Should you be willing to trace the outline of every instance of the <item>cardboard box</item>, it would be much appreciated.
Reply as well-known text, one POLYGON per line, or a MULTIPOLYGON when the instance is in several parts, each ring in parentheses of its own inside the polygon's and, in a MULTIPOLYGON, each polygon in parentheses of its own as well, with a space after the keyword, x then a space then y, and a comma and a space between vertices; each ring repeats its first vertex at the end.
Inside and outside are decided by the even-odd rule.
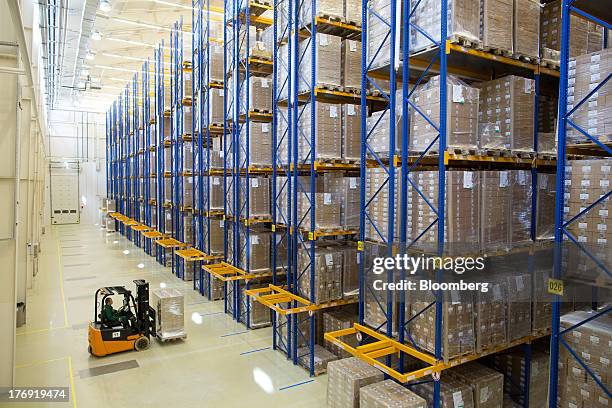
POLYGON ((248 111, 265 112, 272 112, 272 82, 271 78, 250 75, 248 84, 242 84, 241 91, 241 98, 242 102, 240 108, 241 114, 245 114, 245 109, 248 108, 248 111), (246 93, 248 86, 248 102, 246 93))
MULTIPOLYGON (((383 159, 387 159, 391 157, 395 154, 400 154, 402 147, 402 109, 396 109, 394 127, 394 132, 391 131, 390 111, 381 111, 372 113, 367 119, 367 131, 369 135, 368 142, 369 148, 366 152, 368 157, 372 157, 370 150, 383 159), (393 132, 395 146, 391 148, 390 141, 390 137, 393 132)), ((396 91, 396 100, 401 100, 401 88, 396 91)))
POLYGON ((315 193, 313 198, 310 193, 304 193, 298 192, 298 204, 297 202, 299 228, 306 231, 321 230, 335 230, 340 229, 341 225, 340 212, 340 195, 336 193, 315 193), (310 224, 312 223, 310 210, 315 207, 315 216, 314 225, 310 224))
POLYGON ((480 130, 480 147, 484 149, 505 149, 525 151, 533 151, 535 88, 534 80, 510 75, 495 80, 484 82, 481 87, 480 98, 479 123, 480 130))
MULTIPOLYGON (((569 61, 568 80, 568 112, 576 106, 597 86, 607 77, 612 70, 612 50, 607 49, 593 53, 579 56, 569 61)), ((572 114, 571 120, 577 125, 596 139, 604 143, 612 141, 612 93, 610 85, 604 85, 572 114)), ((567 134, 568 143, 578 143, 591 142, 584 134, 568 125, 567 134)))
MULTIPOLYGON (((249 239, 248 243, 241 244, 246 248, 242 251, 241 250, 242 258, 241 263, 242 267, 250 273, 255 274, 265 273, 271 271, 271 249, 270 244, 271 234, 267 232, 263 232, 252 229, 249 230, 249 239), (247 261, 247 252, 249 256, 247 261)), ((241 235, 241 241, 247 238, 241 235)))
POLYGON ((536 236, 538 240, 554 238, 554 212, 556 192, 556 174, 538 173, 537 180, 536 229, 536 236))
POLYGON ((224 118, 224 90, 222 89, 212 88, 209 93, 209 124, 213 124, 223 126, 224 118))
POLYGON ((211 210, 223 210, 226 198, 224 193, 223 178, 222 176, 211 176, 209 178, 210 182, 209 187, 209 203, 211 210))
MULTIPOLYGON (((247 181, 247 177, 241 177, 242 188, 247 192, 249 199, 249 204, 248 209, 245 206, 242 216, 250 218, 271 218, 270 193, 270 178, 266 176, 259 176, 249 175, 248 180, 248 185, 244 185, 247 181), (245 212, 248 210, 248 214, 245 212)), ((244 200, 244 194, 241 194, 241 199, 244 200)))
POLYGON ((340 159, 342 156, 342 113, 341 109, 342 105, 319 102, 315 103, 314 122, 314 145, 312 142, 312 135, 313 129, 311 121, 311 115, 312 103, 305 104, 298 122, 298 159, 300 163, 309 163, 313 160, 340 159))
MULTIPOLYGON (((344 39, 342 42, 342 84, 345 90, 356 90, 360 91, 361 87, 361 67, 362 63, 361 54, 361 42, 356 40, 344 39)), ((348 2, 352 0, 344 0, 348 2)))
MULTIPOLYGON (((471 408, 475 407, 472 390, 470 386, 461 381, 450 378, 445 376, 440 382, 440 407, 445 408, 453 408, 458 407, 471 408)), ((427 382, 413 386, 412 390, 427 401, 428 407, 433 406, 434 382, 427 382)))
MULTIPOLYGON (((325 373, 327 369, 329 362, 338 360, 337 356, 329 351, 318 344, 315 344, 313 349, 314 371, 313 369, 315 375, 319 375, 325 373)), ((310 371, 310 351, 309 347, 304 347, 297 350, 298 358, 300 365, 310 371)))
POLYGON ((345 104, 342 107, 342 115, 343 119, 342 124, 342 158, 345 159, 359 161, 361 157, 361 108, 359 105, 345 104))
POLYGON ((449 376, 455 379, 463 382, 471 387, 473 395, 474 408, 501 408, 503 399, 503 390, 504 376, 500 373, 476 362, 472 362, 452 368, 445 373, 449 376))
POLYGON ((342 19, 344 15, 343 3, 342 1, 328 0, 318 0, 314 2, 307 2, 300 3, 299 16, 299 23, 300 27, 306 26, 310 26, 313 16, 332 17, 336 17, 342 19))
MULTIPOLYGON (((350 306, 350 307, 323 312, 322 316, 323 320, 323 331, 326 333, 348 328, 353 327, 353 324, 358 322, 358 311, 354 304, 350 306)), ((333 343, 325 341, 325 346, 329 351, 341 358, 346 358, 351 357, 350 353, 339 347, 333 343)), ((355 347, 360 345, 355 336, 347 336, 342 339, 347 342, 350 346, 355 347)))
POLYGON ((512 52, 513 26, 513 13, 514 7, 513 0, 481 0, 481 7, 480 11, 481 21, 481 39, 485 47, 489 47, 496 50, 503 50, 512 52))
POLYGON ((360 408, 427 408, 426 400, 394 381, 389 379, 384 381, 368 385, 360 389, 360 408))
POLYGON ((328 373, 327 404, 327 408, 359 408, 359 392, 362 387, 384 380, 383 373, 376 368, 355 357, 330 362, 327 367, 328 373))
POLYGON ((490 251, 508 249, 508 239, 510 227, 510 223, 512 191, 510 184, 510 171, 488 171, 481 174, 482 183, 481 194, 481 202, 482 206, 481 210, 481 224, 482 228, 481 239, 481 243, 483 250, 490 251))
POLYGON ((514 0, 513 31, 513 53, 528 57, 539 58, 540 25, 540 2, 537 0, 514 0))
MULTIPOLYGON (((525 385, 525 353, 521 350, 516 352, 495 354, 492 358, 493 367, 498 371, 504 375, 504 393, 509 394, 516 403, 523 405, 523 392, 525 385)), ((548 387, 549 365, 550 357, 545 353, 535 350, 532 352, 529 391, 529 406, 538 407, 543 407, 547 406, 548 387)))
POLYGON ((302 248, 298 248, 298 289, 301 296, 318 304, 340 299, 342 298, 343 251, 339 248, 333 248, 318 246, 315 249, 315 254, 312 260, 309 251, 302 248), (314 265, 314 287, 311 287, 311 265, 314 265))
MULTIPOLYGON (((249 328, 254 329, 270 326, 271 322, 271 310, 266 306, 256 301, 253 297, 249 297, 248 301, 249 303, 249 328)), ((240 297, 241 305, 246 305, 245 292, 244 287, 240 292, 240 297)), ((255 289, 263 287, 267 287, 267 284, 254 283, 250 285, 250 289, 255 289)), ((246 310, 244 310, 245 316, 246 319, 246 310)))
MULTIPOLYGON (((299 43, 299 51, 301 59, 299 66, 298 85, 299 92, 309 91, 311 87, 318 86, 331 86, 342 87, 342 52, 341 45, 342 39, 339 37, 322 33, 317 33, 316 37, 315 54, 315 61, 316 83, 311 85, 312 77, 312 41, 303 41, 299 43)), ((334 2, 342 7, 342 3, 332 0, 334 2)), ((311 2, 304 2, 303 4, 311 4, 311 2)))
POLYGON ((152 297, 151 302, 152 306, 156 311, 156 316, 157 334, 164 338, 186 337, 184 326, 184 299, 183 295, 179 290, 171 288, 165 288, 163 289, 156 289, 151 292, 152 297))
MULTIPOLYGON (((479 11, 480 7, 479 0, 449 0, 447 5, 448 11, 447 29, 448 37, 459 37, 473 41, 479 41, 479 11)), ((441 5, 439 1, 435 0, 425 0, 420 3, 414 14, 414 23, 435 40, 440 42, 441 12, 441 5)), ((431 41, 412 26, 410 35, 411 41, 411 50, 417 51, 432 45, 431 41)))
POLYGON ((347 22, 354 24, 361 27, 362 19, 362 4, 361 0, 344 0, 343 5, 344 3, 344 17, 347 22))
POLYGON ((241 149, 245 149, 241 153, 242 161, 246 160, 246 155, 248 154, 249 165, 263 167, 270 167, 272 163, 272 127, 270 123, 263 123, 251 121, 250 120, 248 130, 246 125, 241 128, 241 149), (248 150, 247 147, 247 129, 248 131, 248 150))
MULTIPOLYGON (((479 90, 470 86, 453 76, 447 78, 447 146, 463 148, 478 148, 478 134, 479 90)), ((414 103, 427 117, 429 121, 421 114, 411 108, 411 123, 410 152, 422 152, 432 144, 439 133, 430 123, 430 121, 436 124, 440 122, 440 90, 439 75, 432 78, 425 84, 418 88, 414 96, 414 103)), ((436 150, 438 145, 437 141, 431 149, 436 150)))

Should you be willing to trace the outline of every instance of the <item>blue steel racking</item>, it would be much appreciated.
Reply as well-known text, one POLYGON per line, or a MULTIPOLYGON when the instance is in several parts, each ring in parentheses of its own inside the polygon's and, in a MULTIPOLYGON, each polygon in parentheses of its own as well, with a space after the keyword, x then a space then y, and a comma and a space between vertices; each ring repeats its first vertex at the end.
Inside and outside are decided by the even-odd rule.
MULTIPOLYGON (((568 110, 569 66, 570 41, 572 32, 570 14, 575 14, 602 26, 607 30, 612 29, 612 14, 608 3, 596 1, 572 0, 562 0, 559 100, 558 135, 555 216, 555 247, 553 277, 559 280, 564 278, 562 262, 564 255, 564 247, 575 246, 594 263, 599 273, 608 278, 612 275, 609 267, 594 255, 569 232, 568 227, 572 223, 594 211, 595 207, 609 199, 612 189, 577 214, 568 214, 567 221, 564 209, 565 203, 566 169, 569 153, 579 152, 608 158, 612 156, 612 147, 598 139, 598 135, 593 135, 579 125, 572 119, 572 115, 609 82, 612 77, 610 72, 582 99, 572 103, 573 107, 568 110), (587 145, 569 146, 567 142, 567 130, 572 128, 583 135, 587 145)), ((588 322, 610 314, 612 307, 604 306, 588 318, 564 330, 560 328, 561 307, 562 297, 554 294, 552 308, 552 327, 550 351, 550 363, 549 408, 557 407, 559 386, 559 350, 562 345, 591 378, 606 394, 609 400, 612 394, 608 388, 589 366, 589 359, 585 362, 584 355, 572 348, 563 337, 588 322)), ((593 292, 593 304, 597 305, 597 288, 593 292)), ((604 48, 608 48, 607 37, 608 33, 604 33, 604 48)))

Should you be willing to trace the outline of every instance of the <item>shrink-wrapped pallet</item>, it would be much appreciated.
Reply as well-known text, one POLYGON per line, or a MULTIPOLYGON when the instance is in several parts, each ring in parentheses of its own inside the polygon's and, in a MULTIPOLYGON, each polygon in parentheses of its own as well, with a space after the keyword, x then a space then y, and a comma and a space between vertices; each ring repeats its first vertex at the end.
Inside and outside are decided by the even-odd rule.
POLYGON ((352 297, 358 294, 359 288, 359 257, 360 255, 357 251, 357 247, 352 243, 347 243, 347 246, 343 248, 344 253, 343 256, 342 289, 344 299, 345 298, 352 297))
MULTIPOLYGON (((323 322, 323 331, 326 333, 351 328, 359 319, 357 307, 349 306, 351 307, 324 312, 322 313, 323 322)), ((341 348, 334 343, 326 341, 325 346, 329 351, 341 358, 346 358, 351 357, 350 353, 341 348)), ((359 344, 355 336, 345 336, 342 340, 352 347, 357 347, 359 344)))
POLYGON ((482 249, 487 252, 493 252, 499 250, 504 250, 508 248, 508 239, 510 227, 511 211, 511 201, 512 195, 510 171, 487 171, 481 173, 481 225, 482 229, 481 236, 481 241, 482 249))
POLYGON ((357 358, 353 357, 335 361, 329 363, 327 368, 328 372, 327 405, 328 408, 359 408, 359 396, 360 388, 384 380, 383 373, 376 368, 357 358))
POLYGON ((209 204, 211 210, 222 210, 224 207, 225 198, 223 182, 223 176, 210 176, 209 191, 209 204))
MULTIPOLYGON (((504 393, 510 395, 515 402, 523 405, 523 391, 525 388, 525 370, 526 364, 524 351, 520 350, 515 352, 495 354, 492 359, 493 367, 498 371, 504 375, 504 393)), ((547 406, 549 364, 549 355, 538 351, 533 351, 531 358, 531 365, 529 389, 529 407, 543 407, 547 406)))
MULTIPOLYGON (((446 140, 447 146, 460 148, 475 149, 478 145, 478 125, 479 91, 456 78, 450 76, 447 80, 447 129, 446 140)), ((434 139, 438 138, 439 132, 431 123, 438 125, 440 121, 440 76, 431 78, 424 86, 419 87, 414 96, 413 102, 419 109, 421 113, 413 109, 411 114, 412 118, 411 122, 410 147, 411 152, 423 152, 433 143, 432 150, 438 150, 439 141, 434 143, 434 139)))
POLYGON ((393 186, 389 186, 388 175, 382 167, 366 168, 366 196, 365 201, 370 203, 365 210, 367 215, 365 226, 365 233, 366 239, 377 242, 394 241, 399 239, 399 227, 400 223, 398 211, 401 193, 401 184, 398 177, 395 178, 393 186), (387 220, 389 219, 390 205, 393 205, 393 237, 389 237, 389 224, 387 220), (390 203, 390 197, 389 193, 391 188, 397 193, 394 196, 394 202, 390 203))
POLYGON ((193 171, 193 160, 194 156, 193 151, 193 146, 191 141, 186 141, 182 143, 182 150, 181 154, 182 164, 182 171, 185 172, 189 171, 193 171))
POLYGON ((538 172, 537 178, 536 195, 537 200, 536 207, 536 238, 539 240, 552 238, 554 235, 554 223, 556 188, 556 178, 555 174, 543 173, 538 172))
POLYGON ((509 235, 509 247, 514 247, 530 243, 531 239, 532 205, 532 180, 531 172, 527 170, 516 170, 510 172, 511 201, 510 208, 509 235))
MULTIPOLYGON (((313 371, 315 375, 319 375, 325 373, 327 369, 329 362, 338 360, 337 356, 318 344, 315 344, 312 352, 313 354, 314 367, 313 371)), ((309 347, 302 347, 297 350, 298 357, 300 365, 304 367, 309 371, 310 365, 310 351, 309 347)))
POLYGON ((362 21, 362 0, 343 0, 344 8, 344 17, 346 21, 350 24, 354 24, 361 27, 362 21))
MULTIPOLYGON (((389 35, 389 23, 391 20, 391 9, 390 0, 373 0, 368 3, 370 11, 366 13, 367 23, 367 32, 366 59, 365 64, 374 69, 389 65, 391 57, 391 49, 389 35)), ((399 53, 399 47, 396 42, 395 59, 394 63, 398 63, 399 53)))
MULTIPOLYGON (((579 56, 569 61, 567 106, 568 112, 573 109, 598 86, 607 79, 612 71, 612 50, 606 49, 599 52, 579 56)), ((571 121, 597 140, 603 143, 612 142, 612 85, 608 82, 587 99, 570 117, 571 121)), ((592 142, 583 133, 568 124, 567 129, 567 137, 568 143, 579 143, 592 142)))
POLYGON ((346 39, 342 41, 342 84, 345 90, 345 91, 352 90, 360 91, 361 87, 361 67, 362 63, 361 54, 361 41, 346 39))
POLYGON ((271 78, 265 77, 253 76, 251 75, 248 80, 248 84, 243 84, 241 88, 241 100, 240 113, 245 114, 245 110, 259 112, 272 112, 272 91, 273 91, 271 78), (248 85, 248 102, 246 93, 247 89, 248 85))
POLYGON ((343 122, 342 123, 342 158, 344 159, 358 161, 361 157, 361 108, 359 105, 345 104, 342 107, 343 122))
POLYGON ((481 39, 485 47, 495 50, 502 50, 512 53, 513 15, 513 0, 480 0, 481 5, 480 9, 481 27, 481 39))
POLYGON ((538 153, 556 154, 556 147, 557 143, 556 138, 557 121, 558 99, 557 97, 545 95, 539 95, 538 100, 538 153))
POLYGON ((209 124, 214 124, 219 126, 223 126, 224 118, 224 89, 212 88, 209 92, 209 124))
POLYGON ((271 214, 270 199, 270 178, 266 176, 258 176, 250 175, 247 182, 247 177, 241 177, 241 187, 248 195, 249 205, 247 210, 244 200, 244 193, 240 194, 241 201, 240 206, 244 206, 241 217, 248 218, 270 218, 271 214), (248 210, 248 215, 246 212, 248 210))
MULTIPOLYGON (((251 229, 249 232, 249 239, 248 243, 241 244, 246 248, 242 252, 242 265, 244 269, 253 274, 259 274, 271 271, 271 262, 270 258, 271 252, 270 241, 271 237, 269 233, 251 229), (247 261, 247 252, 250 258, 247 261)), ((245 240, 247 236, 241 236, 241 241, 245 240)))
POLYGON ((503 400, 503 388, 504 376, 500 373, 477 362, 466 363, 448 370, 445 374, 470 386, 472 390, 474 406, 476 408, 501 408, 503 400))
POLYGON ((500 346, 508 343, 507 334, 507 313, 506 282, 503 276, 492 276, 487 278, 488 286, 488 292, 475 292, 474 297, 475 329, 476 335, 476 348, 477 352, 486 352, 500 346))
MULTIPOLYGON (((479 37, 479 0, 448 0, 447 5, 447 34, 449 38, 458 37, 472 41, 478 41, 479 37)), ((441 4, 439 0, 411 0, 411 7, 417 7, 414 16, 414 24, 420 28, 436 41, 440 41, 441 13, 441 4)), ((432 41, 412 26, 410 35, 411 39, 411 51, 415 51, 432 46, 432 41)), ((510 7, 510 16, 513 10, 510 7)), ((384 0, 387 4, 389 0, 384 0)))
POLYGON ((224 77, 223 66, 224 68, 224 54, 223 47, 220 45, 211 43, 209 48, 210 74, 210 78, 211 82, 218 82, 223 81, 224 77))
MULTIPOLYGON (((473 296, 471 292, 450 290, 443 293, 442 308, 442 336, 441 343, 443 360, 448 361, 456 357, 474 353, 476 348, 475 341, 473 303, 473 296)), ((436 299, 431 291, 419 290, 412 294, 408 310, 409 315, 414 319, 409 326, 413 338, 417 345, 430 353, 434 353, 436 341, 435 337, 436 329, 435 308, 427 307, 436 299)))
MULTIPOLYGON (((445 408, 455 408, 459 407, 468 408, 475 408, 472 390, 470 386, 462 381, 450 378, 446 375, 440 382, 440 407, 445 408)), ((434 381, 422 381, 413 386, 412 390, 426 400, 429 407, 433 406, 434 396, 434 381)))
POLYGON ((180 191, 181 195, 181 203, 182 207, 189 207, 194 208, 193 183, 193 176, 184 176, 181 180, 181 187, 180 185, 182 191, 180 191))
MULTIPOLYGON (((369 136, 367 142, 369 147, 366 151, 367 157, 372 157, 372 152, 381 158, 386 159, 390 158, 395 154, 400 154, 402 149, 402 128, 403 124, 402 117, 402 109, 395 109, 394 132, 391 131, 391 114, 390 110, 380 111, 372 113, 366 120, 367 133, 369 136), (390 144, 390 137, 393 133, 395 145, 392 152, 390 144)), ((402 98, 402 93, 400 89, 396 91, 396 101, 402 98)))
MULTIPOLYGON (((570 57, 576 57, 584 54, 601 50, 603 43, 603 27, 592 23, 578 15, 572 13, 570 19, 571 35, 569 39, 569 53, 570 57)), ((547 59, 559 61, 559 54, 561 42, 562 12, 562 5, 561 0, 558 0, 544 3, 541 18, 541 46, 545 49, 556 51, 556 53, 549 53, 547 59)))
POLYGON ((343 3, 342 1, 332 0, 318 0, 314 1, 304 1, 299 3, 299 27, 310 26, 314 15, 316 17, 331 17, 332 21, 340 20, 344 17, 343 3))
POLYGON ((161 339, 184 338, 186 334, 184 326, 184 299, 183 295, 178 289, 170 288, 157 289, 152 291, 152 302, 153 307, 156 311, 156 322, 157 326, 156 330, 161 339))
POLYGON ((219 255, 224 253, 224 237, 225 221, 222 219, 210 219, 209 222, 210 228, 209 226, 208 234, 210 238, 209 254, 219 255))
POLYGON ((342 39, 339 37, 322 33, 317 33, 314 50, 315 54, 315 83, 312 84, 312 40, 305 40, 299 43, 299 51, 301 58, 299 65, 299 73, 297 78, 291 78, 298 81, 298 92, 309 91, 313 86, 342 87, 342 52, 341 45, 342 39))
MULTIPOLYGON (((564 337, 571 349, 575 351, 608 390, 612 384, 612 373, 609 362, 612 326, 609 316, 604 315, 581 325, 573 329, 564 337)), ((583 367, 565 347, 561 347, 559 359, 559 394, 558 401, 560 407, 569 408, 574 406, 583 407, 604 407, 608 405, 609 399, 604 389, 599 386, 583 367)), ((561 330, 568 329, 580 323, 593 316, 597 311, 578 311, 561 316, 561 330)))
MULTIPOLYGON (((271 322, 271 312, 268 307, 258 302, 252 297, 249 296, 247 301, 245 298, 245 287, 240 292, 240 298, 241 304, 245 304, 245 302, 249 301, 249 329, 255 329, 270 326, 271 322)), ((267 284, 256 283, 250 285, 249 289, 255 289, 267 287, 267 284)), ((245 313, 245 317, 246 319, 246 310, 245 313)))
POLYGON ((309 103, 304 106, 298 121, 298 157, 299 163, 310 163, 314 160, 339 159, 342 157, 342 118, 341 105, 318 102, 315 103, 314 120, 314 145, 312 142, 311 110, 313 105, 309 103))
POLYGON ((384 381, 371 384, 360 389, 360 408, 427 408, 427 403, 424 399, 413 392, 394 381, 389 379, 384 381))
POLYGON ((271 124, 266 122, 258 122, 250 121, 248 128, 248 150, 247 147, 247 127, 243 126, 241 129, 241 149, 244 149, 241 153, 242 159, 245 160, 245 156, 248 156, 249 166, 266 167, 271 166, 272 160, 272 137, 271 124))
POLYGON ((314 258, 311 259, 310 250, 306 250, 302 248, 298 248, 298 283, 299 291, 301 296, 318 304, 341 299, 343 294, 342 289, 343 257, 343 252, 341 248, 331 248, 319 246, 315 249, 314 258), (311 267, 314 267, 314 288, 311 284, 311 267))
POLYGON ((535 85, 534 80, 510 75, 501 78, 483 83, 481 88, 480 97, 479 124, 480 130, 480 147, 484 149, 502 149, 526 151, 533 151, 535 92, 535 85))
POLYGON ((315 192, 313 197, 310 192, 306 193, 298 192, 298 200, 297 204, 299 228, 306 231, 317 230, 336 230, 341 227, 340 212, 340 196, 336 193, 315 192), (315 214, 314 225, 312 225, 311 216, 312 208, 315 208, 315 214))
POLYGON ((514 0, 513 31, 513 53, 522 56, 538 58, 539 54, 540 26, 540 15, 541 9, 539 0, 514 0))

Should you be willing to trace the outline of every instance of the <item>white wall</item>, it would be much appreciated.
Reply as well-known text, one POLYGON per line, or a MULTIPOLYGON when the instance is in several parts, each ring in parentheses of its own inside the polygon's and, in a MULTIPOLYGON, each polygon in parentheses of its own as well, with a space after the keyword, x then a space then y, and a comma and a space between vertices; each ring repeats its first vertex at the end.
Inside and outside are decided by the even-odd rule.
POLYGON ((99 222, 98 209, 100 205, 100 199, 106 195, 106 172, 105 149, 106 138, 105 129, 105 118, 103 114, 80 111, 69 109, 58 109, 49 111, 49 129, 48 138, 49 152, 51 161, 61 163, 66 161, 71 163, 78 162, 80 170, 79 175, 79 195, 81 202, 81 223, 94 224, 99 222))

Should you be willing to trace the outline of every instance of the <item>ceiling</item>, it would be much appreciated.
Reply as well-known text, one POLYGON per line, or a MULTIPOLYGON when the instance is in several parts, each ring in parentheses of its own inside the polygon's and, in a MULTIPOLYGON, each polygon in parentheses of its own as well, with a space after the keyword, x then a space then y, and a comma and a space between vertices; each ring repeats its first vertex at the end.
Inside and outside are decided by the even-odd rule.
POLYGON ((143 63, 149 58, 153 62, 154 51, 163 39, 168 44, 174 23, 183 17, 183 31, 186 32, 185 40, 190 39, 191 22, 192 18, 191 3, 184 0, 65 0, 67 5, 68 16, 65 20, 65 41, 58 64, 60 78, 55 80, 59 84, 53 104, 55 108, 71 108, 102 112, 107 110, 112 103, 136 74, 141 75, 143 63))

